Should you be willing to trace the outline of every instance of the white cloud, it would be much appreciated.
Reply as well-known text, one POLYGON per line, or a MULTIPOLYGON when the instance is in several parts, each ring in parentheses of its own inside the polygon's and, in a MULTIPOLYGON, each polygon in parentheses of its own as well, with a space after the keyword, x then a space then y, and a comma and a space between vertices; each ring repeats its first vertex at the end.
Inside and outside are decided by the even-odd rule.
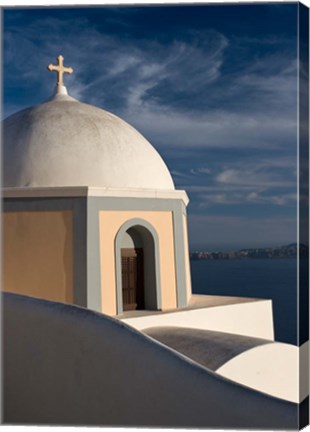
POLYGON ((199 207, 202 208, 209 207, 210 205, 217 204, 239 204, 244 202, 244 195, 240 193, 223 193, 203 194, 200 198, 199 203, 200 201, 199 207))
POLYGON ((207 167, 206 171, 202 168, 191 168, 184 172, 184 176, 177 176, 180 182, 179 187, 186 190, 190 197, 194 197, 195 206, 199 208, 204 208, 221 205, 243 204, 252 205, 256 204, 261 205, 268 205, 292 207, 297 206, 297 198, 296 191, 297 185, 296 162, 293 157, 283 156, 269 159, 265 157, 248 159, 222 161, 212 166, 212 173, 207 167))
POLYGON ((281 206, 290 204, 295 205, 296 209, 297 207, 297 194, 287 194, 287 193, 280 195, 275 195, 265 196, 256 192, 250 192, 246 197, 246 201, 254 203, 263 204, 272 204, 281 206))
POLYGON ((262 172, 257 169, 255 170, 247 170, 227 169, 216 176, 216 181, 220 183, 235 185, 241 185, 245 184, 249 186, 268 187, 285 187, 294 186, 295 182, 291 178, 288 180, 282 175, 275 172, 266 171, 262 172))
POLYGON ((124 72, 129 68, 130 68, 139 64, 140 60, 139 58, 133 55, 127 54, 125 54, 115 59, 108 71, 107 74, 114 77, 123 73, 124 72))
MULTIPOLYGON (((151 108, 144 103, 142 111, 138 112, 132 108, 136 106, 136 99, 134 104, 130 104, 130 108, 124 114, 125 118, 152 140, 156 139, 160 144, 168 147, 215 148, 241 148, 248 149, 257 148, 266 150, 280 148, 287 145, 289 140, 293 146, 296 141, 296 123, 294 118, 271 117, 262 113, 256 115, 243 113, 235 114, 224 112, 211 112, 198 115, 187 114, 165 109, 161 110, 157 107, 151 108)), ((140 91, 138 100, 142 100, 142 96, 140 91)))
POLYGON ((209 175, 213 172, 212 171, 210 168, 206 167, 200 167, 196 169, 190 169, 190 173, 194 175, 200 176, 201 175, 205 175, 205 174, 209 175))
POLYGON ((199 203, 198 208, 206 208, 211 206, 220 204, 224 205, 241 204, 256 204, 260 205, 263 204, 279 206, 289 206, 297 208, 297 194, 292 193, 274 194, 270 195, 252 191, 253 192, 249 192, 245 190, 233 190, 220 193, 204 193, 199 196, 199 203))

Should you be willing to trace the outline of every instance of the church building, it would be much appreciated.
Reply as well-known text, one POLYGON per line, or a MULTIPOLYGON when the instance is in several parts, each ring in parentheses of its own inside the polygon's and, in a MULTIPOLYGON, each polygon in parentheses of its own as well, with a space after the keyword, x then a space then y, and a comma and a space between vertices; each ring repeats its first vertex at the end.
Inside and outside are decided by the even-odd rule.
POLYGON ((175 189, 170 172, 158 152, 138 131, 120 118, 100 108, 80 102, 69 95, 63 81, 63 73, 73 73, 71 68, 63 67, 63 57, 59 55, 57 66, 49 65, 48 69, 57 72, 57 84, 53 97, 46 102, 16 113, 3 121, 3 290, 51 300, 75 304, 111 315, 120 315, 127 310, 171 310, 187 306, 191 295, 191 285, 188 246, 186 208, 189 200, 185 191, 175 189))

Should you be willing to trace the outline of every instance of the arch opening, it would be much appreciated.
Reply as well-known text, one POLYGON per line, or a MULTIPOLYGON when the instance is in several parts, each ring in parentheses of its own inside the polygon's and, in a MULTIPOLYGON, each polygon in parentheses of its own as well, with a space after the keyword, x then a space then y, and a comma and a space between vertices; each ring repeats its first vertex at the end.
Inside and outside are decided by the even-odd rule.
POLYGON ((126 223, 122 228, 118 234, 116 241, 117 277, 117 294, 118 314, 131 310, 160 310, 159 270, 158 252, 158 242, 155 230, 152 232, 147 227, 140 224, 134 224, 126 223))

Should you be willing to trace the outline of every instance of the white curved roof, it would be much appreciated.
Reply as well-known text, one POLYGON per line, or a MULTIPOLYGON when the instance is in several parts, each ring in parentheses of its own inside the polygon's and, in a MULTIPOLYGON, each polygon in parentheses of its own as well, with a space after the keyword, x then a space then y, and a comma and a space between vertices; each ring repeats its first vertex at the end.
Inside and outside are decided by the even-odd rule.
MULTIPOLYGON (((4 344, 4 398, 6 402, 5 422, 12 423, 75 424, 146 427, 193 428, 258 429, 285 430, 296 429, 298 418, 298 405, 283 401, 233 382, 222 377, 151 338, 119 321, 83 308, 11 293, 3 293, 4 344), (60 367, 51 367, 54 363, 60 367), (38 352, 40 356, 34 357, 38 352)), ((196 343, 193 338, 193 350, 196 343)))
POLYGON ((4 165, 3 187, 9 187, 93 186, 111 188, 126 188, 174 190, 174 184, 168 169, 161 157, 151 144, 134 128, 118 117, 102 109, 80 102, 66 94, 66 89, 62 86, 51 100, 42 104, 19 112, 6 119, 3 126, 3 161, 4 165))

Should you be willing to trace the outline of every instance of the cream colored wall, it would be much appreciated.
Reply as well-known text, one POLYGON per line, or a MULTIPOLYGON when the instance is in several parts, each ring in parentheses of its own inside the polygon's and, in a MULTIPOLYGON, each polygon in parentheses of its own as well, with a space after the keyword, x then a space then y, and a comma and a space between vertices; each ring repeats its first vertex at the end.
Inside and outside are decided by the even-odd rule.
POLYGON ((73 262, 72 211, 33 211, 31 212, 4 212, 3 217, 3 290, 57 301, 73 303, 73 262))
POLYGON ((157 232, 159 240, 160 270, 160 274, 162 305, 163 310, 177 307, 176 290, 174 242, 173 229, 172 212, 166 211, 161 212, 151 211, 100 211, 99 219, 100 229, 100 254, 101 276, 102 308, 102 312, 112 315, 117 314, 116 299, 116 288, 115 249, 115 240, 117 233, 123 224, 129 220, 136 218, 143 219, 151 224, 157 232))
POLYGON ((185 264, 186 281, 186 285, 187 303, 188 303, 192 295, 191 278, 190 269, 189 252, 188 239, 187 218, 185 214, 183 214, 183 236, 184 240, 185 264))

